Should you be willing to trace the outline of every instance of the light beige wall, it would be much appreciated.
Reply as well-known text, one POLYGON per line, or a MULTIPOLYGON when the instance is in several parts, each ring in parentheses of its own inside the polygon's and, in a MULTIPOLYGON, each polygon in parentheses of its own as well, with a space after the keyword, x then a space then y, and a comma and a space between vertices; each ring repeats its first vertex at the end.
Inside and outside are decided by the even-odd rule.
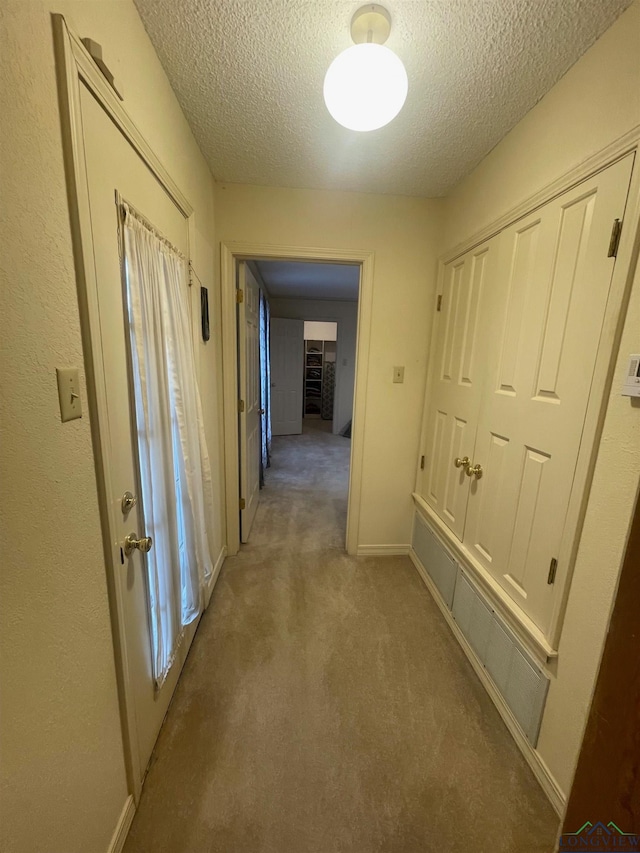
POLYGON ((221 241, 238 241, 293 246, 375 251, 371 342, 368 379, 359 545, 396 545, 410 542, 412 512, 411 493, 414 487, 427 352, 430 311, 435 284, 435 257, 440 244, 441 201, 415 198, 229 184, 215 185, 217 236, 221 241), (392 384, 392 366, 405 365, 405 384, 392 384))
MULTIPOLYGON (((197 211, 196 269, 204 282, 213 285, 213 182, 131 2, 44 2, 23 0, 1 4, 0 80, 2 215, 0 338, 2 344, 0 478, 2 484, 0 601, 1 754, 0 848, 8 853, 104 853, 127 797, 105 576, 85 386, 82 390, 84 418, 65 424, 60 423, 55 374, 56 366, 83 366, 57 98, 50 11, 68 13, 81 36, 90 36, 103 45, 105 58, 125 86, 125 106, 197 211)), ((220 470, 216 412, 215 364, 221 361, 210 348, 202 348, 208 433, 216 470, 220 470)), ((219 307, 214 291, 212 340, 219 340, 219 307)))
POLYGON ((333 433, 337 433, 352 419, 353 409, 357 331, 358 304, 353 302, 326 300, 288 299, 271 299, 272 316, 292 319, 333 320, 338 322, 338 335, 336 357, 336 381, 334 403, 333 433))
MULTIPOLYGON (((636 2, 458 187, 447 201, 445 248, 452 248, 576 165, 640 123, 640 5, 636 2)), ((602 649, 640 473, 640 408, 618 394, 629 352, 637 351, 640 322, 640 278, 636 278, 607 414, 559 650, 559 657, 548 697, 538 745, 538 752, 565 793, 569 790, 602 649)))

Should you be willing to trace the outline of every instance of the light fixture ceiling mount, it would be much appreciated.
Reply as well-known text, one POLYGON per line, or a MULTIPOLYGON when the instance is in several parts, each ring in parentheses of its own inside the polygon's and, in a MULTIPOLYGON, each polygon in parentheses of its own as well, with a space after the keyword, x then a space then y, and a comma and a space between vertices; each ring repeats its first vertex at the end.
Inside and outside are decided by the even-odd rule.
POLYGON ((331 64, 326 74, 324 84, 324 99, 330 114, 340 124, 349 129, 359 131, 371 131, 387 125, 400 111, 406 99, 408 88, 408 79, 403 63, 396 54, 384 45, 391 31, 391 19, 388 11, 378 4, 367 4, 353 15, 351 23, 351 36, 355 44, 338 55, 331 64))
POLYGON ((352 41, 356 44, 367 43, 384 44, 388 39, 391 29, 391 18, 387 10, 379 4, 369 4, 357 10, 352 17, 350 29, 352 41))

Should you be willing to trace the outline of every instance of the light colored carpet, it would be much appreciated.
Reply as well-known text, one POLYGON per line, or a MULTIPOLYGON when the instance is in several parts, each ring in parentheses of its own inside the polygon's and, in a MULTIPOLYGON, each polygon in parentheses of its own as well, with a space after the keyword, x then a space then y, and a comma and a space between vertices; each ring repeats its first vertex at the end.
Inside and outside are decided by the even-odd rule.
POLYGON ((350 441, 324 432, 318 422, 302 436, 274 439, 273 460, 249 545, 225 563, 209 608, 202 620, 159 741, 124 853, 470 853, 551 853, 559 822, 408 558, 350 558, 343 550, 350 441))

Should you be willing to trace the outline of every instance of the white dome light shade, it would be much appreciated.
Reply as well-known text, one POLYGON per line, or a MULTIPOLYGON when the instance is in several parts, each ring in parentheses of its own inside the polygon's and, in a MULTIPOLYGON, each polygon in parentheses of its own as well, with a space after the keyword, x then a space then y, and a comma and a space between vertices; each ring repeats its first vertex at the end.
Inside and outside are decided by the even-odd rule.
POLYGON ((326 74, 324 84, 324 99, 330 114, 340 124, 349 129, 359 131, 371 131, 387 125, 400 111, 406 99, 408 88, 408 78, 402 61, 387 47, 373 43, 362 43, 353 46, 340 53, 331 64, 326 74))

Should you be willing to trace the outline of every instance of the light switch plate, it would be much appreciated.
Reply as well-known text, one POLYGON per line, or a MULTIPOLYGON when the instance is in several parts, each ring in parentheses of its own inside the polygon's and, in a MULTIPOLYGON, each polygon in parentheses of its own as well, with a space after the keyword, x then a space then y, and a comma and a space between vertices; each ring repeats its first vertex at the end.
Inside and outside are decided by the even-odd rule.
POLYGON ((77 368, 67 368, 65 369, 56 369, 61 417, 62 422, 65 422, 82 417, 82 411, 80 395, 79 372, 77 368))
POLYGON ((404 366, 395 366, 393 369, 393 383, 404 383, 404 366))
POLYGON ((622 395, 632 397, 640 397, 640 353, 630 355, 627 373, 622 391, 622 395))

